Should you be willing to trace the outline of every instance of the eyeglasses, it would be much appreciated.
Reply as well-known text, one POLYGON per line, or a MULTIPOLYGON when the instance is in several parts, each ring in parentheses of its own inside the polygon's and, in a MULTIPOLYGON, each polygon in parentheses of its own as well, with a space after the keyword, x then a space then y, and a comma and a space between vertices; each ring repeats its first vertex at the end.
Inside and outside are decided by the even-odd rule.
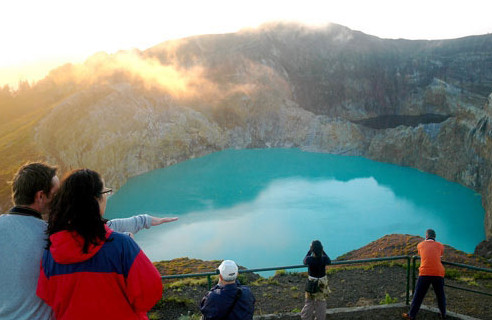
POLYGON ((100 192, 100 195, 107 194, 107 196, 110 196, 111 195, 113 191, 112 188, 107 188, 107 190, 100 192))

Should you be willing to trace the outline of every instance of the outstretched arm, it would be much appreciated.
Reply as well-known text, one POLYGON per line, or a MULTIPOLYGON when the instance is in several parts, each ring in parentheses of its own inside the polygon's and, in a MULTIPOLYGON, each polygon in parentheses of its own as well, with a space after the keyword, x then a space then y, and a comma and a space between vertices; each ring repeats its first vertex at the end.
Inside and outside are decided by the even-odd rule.
POLYGON ((175 221, 179 218, 175 217, 169 218, 162 218, 151 216, 147 214, 143 214, 127 218, 116 219, 110 220, 106 223, 108 227, 115 231, 123 233, 127 233, 131 235, 135 234, 139 231, 144 228, 149 229, 150 227, 159 225, 165 223, 175 221))
POLYGON ((151 216, 151 224, 152 226, 156 226, 164 223, 168 223, 171 222, 176 221, 179 219, 176 217, 170 217, 172 218, 166 217, 160 218, 151 216))

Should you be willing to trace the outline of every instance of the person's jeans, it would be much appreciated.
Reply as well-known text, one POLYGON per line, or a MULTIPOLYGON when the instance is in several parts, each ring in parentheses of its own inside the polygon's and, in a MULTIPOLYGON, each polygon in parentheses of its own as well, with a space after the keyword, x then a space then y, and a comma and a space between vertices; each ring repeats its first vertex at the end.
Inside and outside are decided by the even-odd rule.
POLYGON ((415 318, 419 310, 425 296, 428 290, 430 285, 432 284, 437 300, 439 309, 443 318, 446 314, 446 299, 444 291, 444 278, 437 276, 419 276, 417 282, 413 299, 410 308, 409 315, 411 318, 415 318))

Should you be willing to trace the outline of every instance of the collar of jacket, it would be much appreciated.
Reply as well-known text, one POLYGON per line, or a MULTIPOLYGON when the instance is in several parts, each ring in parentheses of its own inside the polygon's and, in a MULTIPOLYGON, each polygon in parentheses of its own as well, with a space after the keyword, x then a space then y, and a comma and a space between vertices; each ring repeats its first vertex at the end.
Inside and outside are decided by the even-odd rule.
POLYGON ((9 214, 13 214, 27 216, 32 216, 36 218, 42 219, 42 217, 41 213, 35 210, 28 207, 20 206, 14 206, 14 207, 10 209, 9 214))

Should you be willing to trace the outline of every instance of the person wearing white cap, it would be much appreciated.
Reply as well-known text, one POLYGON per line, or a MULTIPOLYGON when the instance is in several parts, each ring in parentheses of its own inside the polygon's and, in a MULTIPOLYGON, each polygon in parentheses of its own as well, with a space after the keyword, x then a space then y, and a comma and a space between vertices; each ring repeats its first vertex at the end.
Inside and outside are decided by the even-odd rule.
POLYGON ((231 260, 224 260, 218 268, 219 274, 219 283, 211 289, 203 298, 200 304, 200 310, 203 315, 203 319, 208 320, 222 319, 227 320, 244 320, 253 319, 254 307, 255 299, 249 287, 240 285, 239 281, 237 281, 238 272, 238 268, 235 262, 231 260))

